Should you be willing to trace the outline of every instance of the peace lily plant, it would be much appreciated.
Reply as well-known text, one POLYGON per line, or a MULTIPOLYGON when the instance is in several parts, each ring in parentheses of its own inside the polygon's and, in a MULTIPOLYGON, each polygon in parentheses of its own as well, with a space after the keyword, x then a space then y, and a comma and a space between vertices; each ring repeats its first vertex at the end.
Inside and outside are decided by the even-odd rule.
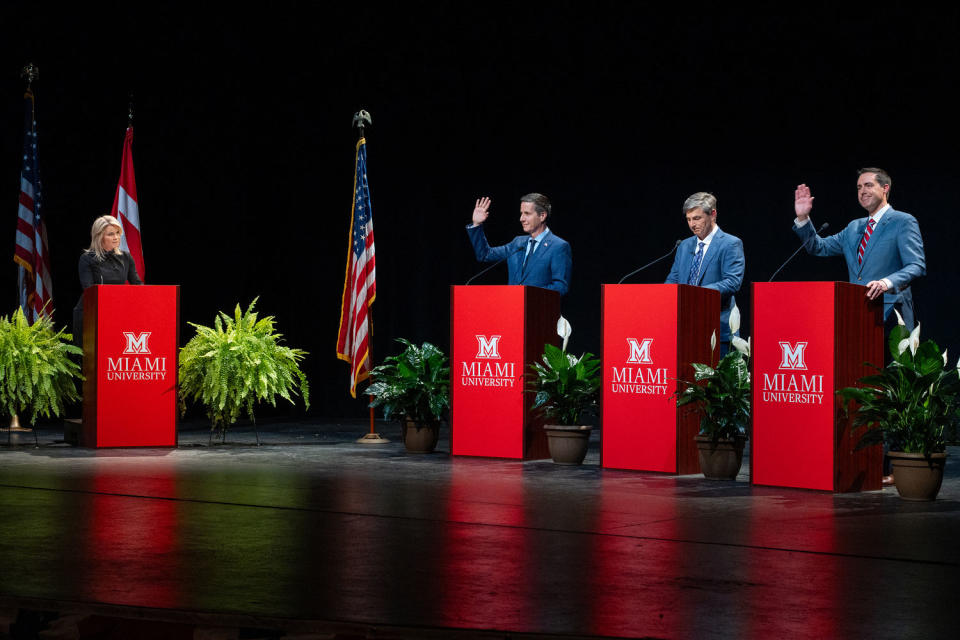
POLYGON ((531 408, 541 411, 547 419, 555 424, 570 426, 581 424, 582 413, 589 408, 595 406, 600 386, 600 360, 591 353, 587 352, 578 357, 566 352, 566 347, 572 331, 569 322, 561 316, 557 325, 557 330, 562 339, 562 347, 558 348, 551 344, 545 345, 541 363, 533 363, 531 366, 533 377, 528 390, 536 394, 531 408))
MULTIPOLYGON (((751 350, 751 342, 736 335, 740 327, 741 317, 738 307, 734 306, 729 317, 732 350, 721 358, 715 367, 700 363, 691 363, 695 373, 695 382, 683 381, 687 386, 676 394, 678 407, 693 403, 701 413, 700 434, 709 437, 715 442, 719 440, 746 439, 749 434, 751 381, 747 363, 751 350)), ((715 351, 717 342, 715 330, 711 337, 711 352, 715 351)))
POLYGON ((944 452, 946 448, 944 429, 955 418, 960 398, 960 359, 954 368, 948 364, 946 349, 942 353, 934 340, 920 341, 920 323, 908 333, 901 316, 897 313, 898 324, 890 333, 888 344, 893 360, 883 368, 871 365, 878 373, 859 379, 863 387, 847 387, 836 392, 844 399, 858 404, 853 422, 854 430, 865 429, 857 447, 886 442, 891 451, 929 455, 944 452))

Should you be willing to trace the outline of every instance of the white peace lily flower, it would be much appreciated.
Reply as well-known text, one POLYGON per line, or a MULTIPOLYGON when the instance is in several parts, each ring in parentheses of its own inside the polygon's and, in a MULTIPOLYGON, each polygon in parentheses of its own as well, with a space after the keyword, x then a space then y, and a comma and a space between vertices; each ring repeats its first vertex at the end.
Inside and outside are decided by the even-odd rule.
POLYGON ((731 334, 735 334, 740 328, 741 316, 739 309, 736 304, 730 312, 729 319, 729 325, 731 332, 731 334))
POLYGON ((948 349, 945 349, 943 353, 943 357, 944 367, 948 366, 948 349))
POLYGON ((901 355, 909 346, 910 340, 909 338, 905 338, 898 343, 898 355, 901 355))
POLYGON ((562 349, 566 351, 568 340, 572 332, 572 328, 569 322, 562 316, 560 316, 557 322, 557 333, 563 340, 562 345, 562 349))
POLYGON ((894 309, 894 312, 896 315, 898 323, 901 326, 905 326, 905 323, 901 315, 897 309, 894 309))
POLYGON ((916 327, 911 333, 909 339, 909 344, 912 355, 915 355, 916 351, 919 346, 920 327, 920 323, 918 322, 916 327))
POLYGON ((715 351, 717 341, 716 332, 716 330, 714 330, 711 336, 710 342, 711 348, 711 352, 715 351))
POLYGON ((734 348, 742 354, 746 356, 750 356, 749 352, 750 348, 748 341, 743 339, 738 336, 731 337, 731 343, 734 348))

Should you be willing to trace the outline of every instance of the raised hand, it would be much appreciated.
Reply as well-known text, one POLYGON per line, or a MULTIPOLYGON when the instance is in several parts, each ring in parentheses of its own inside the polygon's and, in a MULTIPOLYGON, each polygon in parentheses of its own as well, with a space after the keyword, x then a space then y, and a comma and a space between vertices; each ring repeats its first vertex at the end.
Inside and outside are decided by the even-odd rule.
POLYGON ((482 197, 477 200, 473 211, 472 218, 473 224, 478 225, 486 221, 489 215, 489 209, 491 205, 491 199, 488 197, 482 197))
POLYGON ((808 218, 812 210, 814 197, 811 194, 810 188, 804 184, 799 184, 795 191, 795 209, 796 217, 801 220, 808 218))

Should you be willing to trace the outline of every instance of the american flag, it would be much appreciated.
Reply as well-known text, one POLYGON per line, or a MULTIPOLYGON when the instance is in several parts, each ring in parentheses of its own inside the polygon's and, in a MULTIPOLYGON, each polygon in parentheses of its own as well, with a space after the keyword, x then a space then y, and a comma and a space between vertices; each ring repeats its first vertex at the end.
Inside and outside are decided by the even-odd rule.
POLYGON ((20 304, 27 318, 32 322, 42 314, 52 317, 53 308, 51 271, 46 229, 41 214, 41 186, 38 163, 38 150, 33 91, 28 88, 24 96, 25 117, 24 136, 24 145, 14 259, 19 266, 20 304))
POLYGON ((352 213, 337 351, 339 358, 351 363, 350 392, 355 399, 357 384, 368 377, 370 369, 369 315, 368 308, 374 302, 376 291, 374 238, 370 195, 367 178, 365 138, 360 138, 357 144, 353 207, 352 213))
POLYGON ((140 224, 133 159, 132 155, 133 127, 129 126, 126 131, 123 149, 121 171, 114 202, 110 213, 119 220, 123 226, 123 233, 121 237, 121 249, 130 253, 141 281, 146 282, 144 262, 141 241, 140 224))

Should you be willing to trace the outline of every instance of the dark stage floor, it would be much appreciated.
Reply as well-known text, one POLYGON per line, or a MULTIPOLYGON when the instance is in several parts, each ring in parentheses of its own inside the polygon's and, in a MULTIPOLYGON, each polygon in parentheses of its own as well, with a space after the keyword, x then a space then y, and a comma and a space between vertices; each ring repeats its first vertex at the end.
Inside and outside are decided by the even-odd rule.
POLYGON ((12 447, 0 446, 0 637, 44 631, 47 637, 332 637, 343 638, 615 636, 673 638, 955 638, 960 579, 960 449, 953 446, 941 498, 932 504, 899 501, 894 490, 844 495, 749 486, 745 474, 735 483, 598 469, 598 441, 582 468, 558 467, 548 461, 522 462, 404 454, 395 425, 383 425, 380 431, 394 441, 385 445, 355 445, 364 425, 304 423, 262 426, 263 447, 255 448, 252 430, 236 430, 225 445, 208 447, 206 430, 184 430, 178 450, 85 450, 54 443, 63 432, 41 429, 39 449, 32 446, 33 434, 14 434, 12 447))

